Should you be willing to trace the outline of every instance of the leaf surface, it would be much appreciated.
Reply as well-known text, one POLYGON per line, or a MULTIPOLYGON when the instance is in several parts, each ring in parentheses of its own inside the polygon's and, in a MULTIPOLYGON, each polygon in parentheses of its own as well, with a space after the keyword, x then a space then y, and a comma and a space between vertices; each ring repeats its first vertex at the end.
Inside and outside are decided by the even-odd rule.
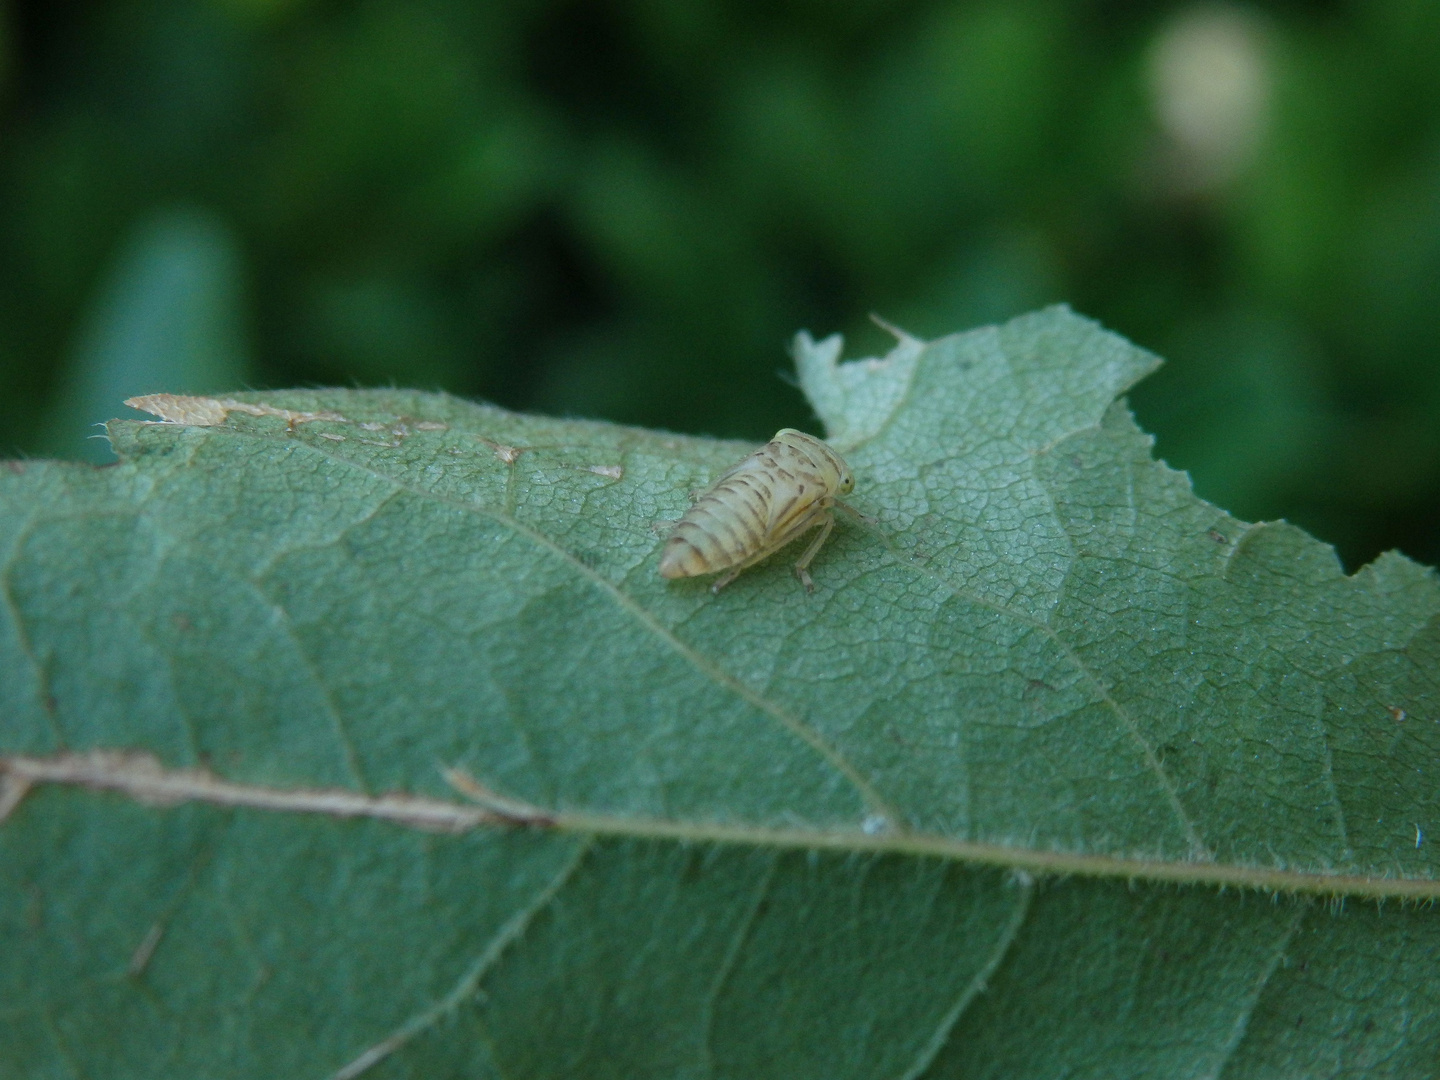
POLYGON ((1061 308, 927 344, 903 336, 889 357, 839 365, 840 342, 796 342, 802 384, 858 479, 852 502, 877 524, 842 519, 802 591, 783 552, 713 596, 704 581, 660 580, 653 522, 669 518, 748 447, 590 423, 537 419, 433 395, 387 391, 296 392, 150 401, 171 423, 110 425, 121 463, 106 469, 39 461, 0 468, 0 777, 0 936, 0 1073, 30 1076, 924 1077, 1423 1075, 1440 1054, 1440 930, 1430 909, 1375 900, 1440 895, 1430 828, 1440 829, 1440 580, 1397 554, 1346 577, 1330 549, 1287 524, 1248 525, 1205 503, 1160 462, 1119 398, 1156 359, 1061 308))

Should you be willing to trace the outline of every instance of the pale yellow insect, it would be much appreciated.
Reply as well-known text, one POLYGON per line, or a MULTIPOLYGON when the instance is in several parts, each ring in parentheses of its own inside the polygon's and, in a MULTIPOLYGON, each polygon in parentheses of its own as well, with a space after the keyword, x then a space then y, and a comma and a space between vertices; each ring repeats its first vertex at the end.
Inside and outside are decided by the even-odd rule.
POLYGON ((759 562, 819 525, 820 531, 795 564, 795 573, 809 592, 814 586, 807 569, 834 526, 834 506, 864 517, 837 498, 853 491, 854 477, 845 461, 821 440, 793 429, 781 429, 770 442, 732 467, 701 495, 674 526, 662 550, 659 573, 669 579, 723 572, 711 587, 716 593, 745 569, 759 562))

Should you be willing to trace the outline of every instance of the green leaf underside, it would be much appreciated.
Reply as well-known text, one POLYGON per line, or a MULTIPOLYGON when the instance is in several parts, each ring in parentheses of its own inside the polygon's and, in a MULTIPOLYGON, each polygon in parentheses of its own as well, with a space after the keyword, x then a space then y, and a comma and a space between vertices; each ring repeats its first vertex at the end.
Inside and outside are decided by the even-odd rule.
POLYGON ((852 503, 878 525, 843 518, 800 589, 785 551, 713 596, 704 581, 660 580, 653 521, 668 519, 747 447, 597 424, 543 420, 422 393, 341 391, 244 394, 221 426, 113 423, 120 465, 0 464, 0 755, 47 760, 94 749, 129 750, 258 789, 404 793, 461 803, 442 765, 556 818, 557 825, 440 835, 378 822, 190 803, 165 808, 63 784, 36 787, 0 826, 0 995, 0 1076, 328 1076, 379 1043, 367 1076, 795 1077, 1424 1075, 1440 1054, 1439 931, 1430 909, 1368 903, 1366 895, 1440 893, 1430 832, 1440 836, 1440 581, 1396 554, 1345 577, 1330 549, 1286 524, 1245 525, 1193 496, 1185 477, 1158 464, 1119 398, 1155 359, 1062 309, 927 344, 903 338, 890 358, 837 366, 838 342, 798 342, 801 381, 858 478, 852 503), (1341 905, 1159 883, 1168 878, 1353 894, 1341 905), (1078 873, 1035 883, 1004 865, 1078 873))

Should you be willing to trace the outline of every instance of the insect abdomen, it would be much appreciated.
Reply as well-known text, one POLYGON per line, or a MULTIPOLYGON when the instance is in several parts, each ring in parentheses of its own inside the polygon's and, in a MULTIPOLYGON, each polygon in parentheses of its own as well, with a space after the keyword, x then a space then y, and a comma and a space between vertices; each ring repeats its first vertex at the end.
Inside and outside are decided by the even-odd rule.
POLYGON ((773 491, 757 461, 754 468, 740 468, 700 498, 676 525, 663 550, 659 573, 666 578, 690 577, 725 570, 743 562, 764 549, 768 527, 769 508, 773 491))

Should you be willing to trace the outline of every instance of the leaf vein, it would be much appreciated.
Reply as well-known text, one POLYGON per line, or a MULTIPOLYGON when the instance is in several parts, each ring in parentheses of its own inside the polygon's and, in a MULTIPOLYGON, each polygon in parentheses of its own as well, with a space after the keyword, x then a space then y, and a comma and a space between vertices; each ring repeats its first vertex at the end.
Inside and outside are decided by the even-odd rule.
POLYGON ((1314 908, 1311 902, 1295 901, 1296 910, 1284 927, 1259 977, 1238 1010, 1229 1038, 1221 1051, 1209 1080, 1220 1080, 1243 1041, 1248 1029, 1249 1022, 1276 970, 1280 969, 1285 952, 1305 917, 1314 908))
POLYGON ((481 982, 510 946, 522 937, 537 914, 546 907, 573 878, 594 844, 591 836, 578 844, 573 855, 553 878, 535 894, 529 903, 520 909, 496 931, 448 994, 400 1025, 388 1036, 368 1048, 346 1065, 330 1075, 329 1080, 354 1080, 454 1011, 477 992, 481 982))
POLYGON ((920 1050, 913 1065, 900 1075, 900 1080, 919 1080, 930 1067, 948 1043, 961 1017, 986 989, 990 980, 1011 953, 1013 944, 1030 914, 1035 888, 1034 882, 1027 877, 1015 883, 1021 894, 1010 917, 987 961, 963 989, 950 1009, 945 1013, 932 1036, 920 1050))
POLYGON ((702 1038, 703 1076, 712 1078, 715 1074, 713 1047, 715 1005, 731 975, 758 919, 761 908, 772 887, 780 858, 779 852, 772 852, 765 872, 762 876, 746 915, 741 921, 719 966, 703 1005, 703 1034, 702 1038))
POLYGON ((1051 625, 1028 614, 973 592, 927 564, 918 564, 901 553, 894 541, 884 530, 876 528, 872 531, 879 536, 885 549, 901 568, 932 579, 949 591, 951 595, 996 612, 1036 631, 1053 642, 1065 658, 1087 681, 1103 703, 1112 711, 1142 752, 1147 768, 1156 778, 1166 799, 1185 833, 1193 854, 1206 861, 1213 861, 1213 856, 1201 839, 1194 824, 1179 798, 1178 793, 1153 748, 1140 732, 1139 727, 1098 676, 1051 625))
POLYGON ((283 603, 270 598, 257 581, 250 582, 262 602, 276 614, 276 621, 292 644, 303 670, 317 688, 323 706, 331 721, 332 730, 340 746, 341 754, 347 768, 361 793, 371 794, 371 790, 361 766, 358 749, 349 731, 347 723, 335 700, 328 682, 321 674, 296 632, 288 610, 283 603))
POLYGON ((38 521, 38 515, 32 512, 18 531, 3 564, 0 568, 0 598, 15 630, 20 649, 34 669, 37 703, 47 720, 56 742, 56 749, 62 749, 67 745, 57 712, 51 699, 48 665, 42 663, 36 653, 24 616, 14 598, 11 575, 23 544, 29 537, 38 521))

